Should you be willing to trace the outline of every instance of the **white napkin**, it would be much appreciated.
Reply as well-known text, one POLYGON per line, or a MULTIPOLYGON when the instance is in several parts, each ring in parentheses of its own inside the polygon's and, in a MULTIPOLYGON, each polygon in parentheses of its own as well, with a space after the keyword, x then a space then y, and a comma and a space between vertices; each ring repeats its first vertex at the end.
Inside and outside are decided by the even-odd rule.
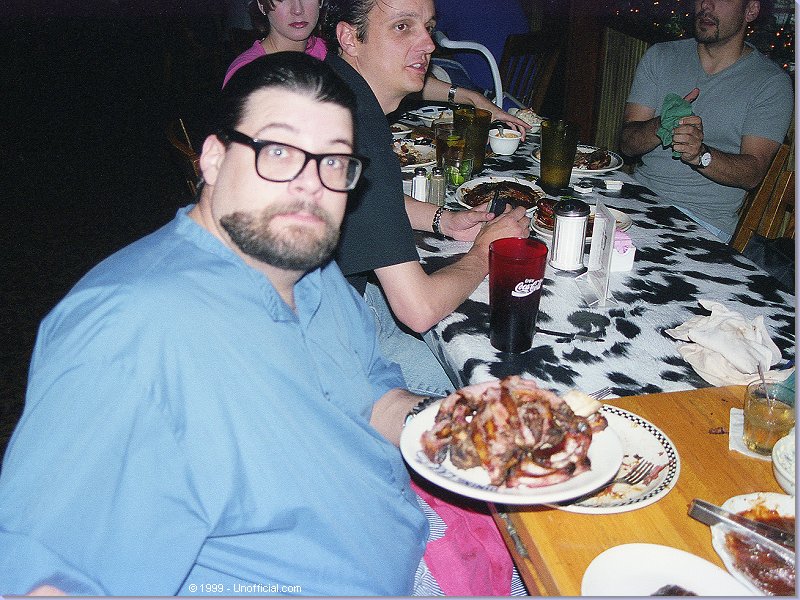
POLYGON ((742 409, 730 408, 729 435, 729 449, 740 453, 750 457, 771 462, 771 456, 759 454, 748 449, 745 444, 743 438, 743 433, 744 417, 742 409))
POLYGON ((673 338, 690 343, 679 346, 678 351, 703 379, 715 386, 734 385, 744 385, 759 377, 758 366, 762 366, 766 377, 783 382, 795 369, 769 370, 771 366, 780 361, 780 351, 772 340, 764 324, 763 315, 748 322, 740 313, 729 309, 719 302, 699 299, 699 304, 712 313, 708 316, 696 316, 675 328, 664 331, 673 338))

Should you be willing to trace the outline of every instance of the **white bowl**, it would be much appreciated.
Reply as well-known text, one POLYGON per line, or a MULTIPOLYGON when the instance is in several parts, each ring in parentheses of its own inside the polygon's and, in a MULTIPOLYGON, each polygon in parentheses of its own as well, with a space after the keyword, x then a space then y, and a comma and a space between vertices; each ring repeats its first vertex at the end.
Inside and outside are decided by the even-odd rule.
POLYGON ((795 437, 793 429, 788 435, 778 440, 773 448, 772 455, 772 461, 774 474, 777 481, 781 488, 787 493, 793 496, 795 495, 795 437))
POLYGON ((493 152, 500 155, 512 155, 517 149, 520 143, 521 137, 520 133, 511 129, 503 129, 502 138, 499 129, 493 129, 489 131, 489 143, 493 152))

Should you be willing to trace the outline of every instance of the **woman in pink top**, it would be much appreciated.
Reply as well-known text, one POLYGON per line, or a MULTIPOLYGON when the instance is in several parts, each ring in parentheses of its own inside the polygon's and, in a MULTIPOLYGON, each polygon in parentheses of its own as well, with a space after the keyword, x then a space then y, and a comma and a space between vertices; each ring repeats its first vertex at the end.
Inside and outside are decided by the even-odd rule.
POLYGON ((255 41, 252 47, 234 59, 228 69, 223 83, 223 87, 235 71, 257 58, 279 51, 297 51, 304 52, 321 60, 326 56, 327 49, 323 40, 312 34, 319 19, 319 13, 323 0, 253 0, 250 4, 251 21, 264 36, 260 41, 255 41))

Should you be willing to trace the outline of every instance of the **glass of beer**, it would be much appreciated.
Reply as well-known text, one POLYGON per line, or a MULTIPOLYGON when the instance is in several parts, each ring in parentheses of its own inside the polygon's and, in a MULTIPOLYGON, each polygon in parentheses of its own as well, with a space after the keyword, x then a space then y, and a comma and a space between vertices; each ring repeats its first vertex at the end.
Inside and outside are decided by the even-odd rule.
POLYGON ((547 192, 552 195, 558 195, 568 188, 571 174, 577 150, 578 134, 578 125, 561 120, 546 119, 542 122, 541 135, 540 164, 540 177, 538 184, 547 192))
POLYGON ((761 455, 769 455, 778 440, 788 434, 791 429, 795 424, 795 416, 793 403, 794 397, 791 389, 777 382, 768 380, 765 382, 759 381, 749 384, 746 390, 744 402, 744 423, 743 440, 748 449, 761 455))
POLYGON ((547 255, 547 246, 542 242, 529 238, 503 238, 490 243, 489 258, 490 330, 490 343, 498 350, 512 352, 523 352, 530 349, 539 308, 547 255))

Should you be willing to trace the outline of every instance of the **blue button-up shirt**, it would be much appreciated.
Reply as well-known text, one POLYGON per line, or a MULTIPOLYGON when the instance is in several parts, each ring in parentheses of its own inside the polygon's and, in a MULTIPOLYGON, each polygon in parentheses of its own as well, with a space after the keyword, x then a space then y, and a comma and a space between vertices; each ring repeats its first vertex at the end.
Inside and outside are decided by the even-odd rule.
POLYGON ((0 476, 0 593, 24 593, 37 584, 50 583, 75 594, 138 595, 202 594, 409 595, 427 536, 427 523, 418 506, 399 451, 368 424, 374 402, 387 391, 404 385, 399 368, 380 356, 369 311, 333 263, 302 278, 295 287, 296 314, 282 300, 268 281, 187 216, 188 207, 165 227, 105 260, 82 279, 41 325, 32 362, 25 411, 10 444, 0 476))

